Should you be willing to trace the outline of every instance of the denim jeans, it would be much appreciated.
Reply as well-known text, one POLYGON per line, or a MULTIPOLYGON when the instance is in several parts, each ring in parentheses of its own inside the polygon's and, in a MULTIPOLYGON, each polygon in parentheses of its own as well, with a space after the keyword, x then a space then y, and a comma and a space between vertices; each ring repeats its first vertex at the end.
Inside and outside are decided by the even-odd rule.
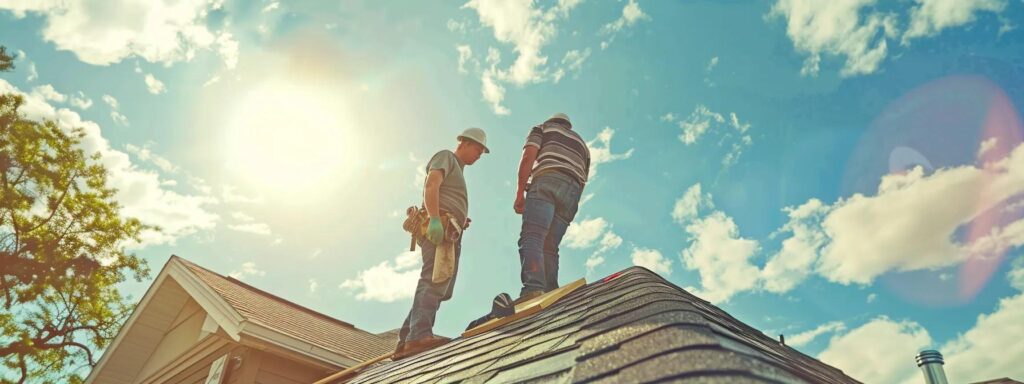
POLYGON ((461 251, 461 238, 455 244, 455 269, 451 279, 441 283, 433 283, 432 279, 434 260, 437 247, 432 243, 421 238, 418 242, 421 251, 423 264, 415 292, 412 307, 399 333, 399 343, 420 339, 432 335, 432 329, 440 303, 451 298, 458 270, 458 264, 461 251))
POLYGON ((523 221, 520 238, 518 243, 521 263, 521 278, 523 285, 521 294, 532 291, 546 292, 558 288, 559 245, 570 223, 574 218, 577 212, 582 186, 575 178, 559 172, 548 172, 534 178, 527 192, 523 215, 523 221))

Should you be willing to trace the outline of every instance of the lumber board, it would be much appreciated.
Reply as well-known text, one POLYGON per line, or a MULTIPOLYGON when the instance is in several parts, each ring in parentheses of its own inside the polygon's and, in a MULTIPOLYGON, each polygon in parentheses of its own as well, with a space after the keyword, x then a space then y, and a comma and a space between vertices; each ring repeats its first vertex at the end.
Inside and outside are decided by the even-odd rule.
POLYGON ((528 301, 516 305, 516 310, 514 314, 505 317, 493 319, 474 328, 468 330, 463 333, 461 337, 471 337, 497 328, 504 325, 533 315, 540 312, 564 297, 586 284, 585 277, 577 280, 528 301))

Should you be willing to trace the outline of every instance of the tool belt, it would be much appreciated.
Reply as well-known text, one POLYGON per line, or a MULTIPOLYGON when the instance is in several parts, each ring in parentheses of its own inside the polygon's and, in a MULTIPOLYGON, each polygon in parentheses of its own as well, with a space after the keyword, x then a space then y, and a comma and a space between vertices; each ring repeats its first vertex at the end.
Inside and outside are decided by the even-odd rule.
MULTIPOLYGON (((449 280, 454 275, 455 265, 454 244, 460 239, 462 230, 461 226, 451 214, 441 211, 440 220, 444 229, 445 237, 437 246, 431 280, 435 283, 439 283, 449 280)), ((407 210, 407 217, 403 224, 403 229, 411 234, 410 251, 415 251, 417 240, 424 239, 429 223, 429 215, 424 207, 410 206, 407 210)))
MULTIPOLYGON (((411 234, 410 251, 415 251, 417 240, 423 239, 427 230, 429 223, 429 215, 424 207, 409 206, 406 211, 407 217, 403 223, 403 229, 411 234)), ((441 211, 440 218, 446 237, 443 241, 450 242, 456 242, 461 236, 461 225, 457 223, 455 217, 447 212, 441 211)))

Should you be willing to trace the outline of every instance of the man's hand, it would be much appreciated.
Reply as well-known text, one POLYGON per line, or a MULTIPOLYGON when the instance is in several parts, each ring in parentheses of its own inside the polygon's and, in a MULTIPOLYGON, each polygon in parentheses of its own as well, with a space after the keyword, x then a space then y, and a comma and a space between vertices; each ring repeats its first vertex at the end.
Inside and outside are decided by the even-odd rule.
POLYGON ((523 214, 525 206, 525 202, 524 193, 521 191, 519 191, 514 202, 514 211, 518 214, 523 214))
POLYGON ((439 217, 430 217, 427 230, 425 236, 426 239, 435 245, 439 245, 444 238, 444 229, 439 217))

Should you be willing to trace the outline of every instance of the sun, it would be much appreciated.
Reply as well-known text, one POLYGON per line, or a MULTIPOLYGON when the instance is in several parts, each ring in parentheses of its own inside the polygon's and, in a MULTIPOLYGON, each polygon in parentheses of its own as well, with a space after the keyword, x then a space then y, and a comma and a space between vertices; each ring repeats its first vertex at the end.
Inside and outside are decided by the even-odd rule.
POLYGON ((253 88, 237 100, 228 122, 224 152, 226 169, 239 181, 260 194, 271 195, 308 196, 318 191, 329 191, 344 181, 354 164, 352 128, 344 101, 337 92, 331 92, 323 86, 282 81, 268 81, 253 88))

